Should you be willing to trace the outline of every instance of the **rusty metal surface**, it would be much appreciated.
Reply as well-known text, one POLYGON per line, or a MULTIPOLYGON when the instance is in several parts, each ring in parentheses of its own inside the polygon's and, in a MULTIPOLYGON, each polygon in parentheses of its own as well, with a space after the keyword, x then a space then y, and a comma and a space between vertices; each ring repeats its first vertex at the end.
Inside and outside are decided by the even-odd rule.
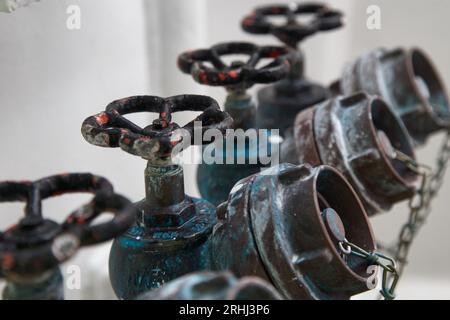
MULTIPOLYGON (((224 42, 205 49, 190 51, 180 54, 178 58, 178 66, 181 71, 192 76, 200 84, 225 87, 228 93, 224 107, 226 112, 230 114, 234 121, 234 129, 246 130, 255 128, 256 114, 256 107, 246 90, 256 84, 265 84, 274 82, 286 77, 290 70, 289 50, 279 46, 260 46, 247 42, 224 42), (224 60, 228 57, 235 59, 228 63, 224 60)), ((233 144, 232 150, 225 145, 222 152, 222 164, 212 164, 200 163, 197 172, 197 182, 201 196, 215 205, 218 205, 227 199, 229 192, 236 182, 243 178, 258 172, 264 166, 259 160, 259 149, 246 139, 245 144, 239 147, 231 140, 225 140, 225 144, 233 144), (238 161, 238 157, 244 157, 244 163, 238 161)), ((267 141, 266 135, 263 139, 267 141)))
POLYGON ((318 105, 313 109, 302 112, 297 117, 294 128, 294 141, 288 140, 286 144, 296 143, 297 163, 327 164, 334 167, 344 173, 359 195, 370 215, 383 211, 389 210, 393 204, 411 197, 418 185, 418 177, 417 173, 409 169, 407 165, 395 157, 396 152, 400 152, 415 160, 414 152, 408 135, 402 123, 382 100, 362 93, 358 93, 350 96, 331 99, 318 105))
POLYGON ((366 281, 369 274, 366 274, 367 262, 356 257, 346 258, 341 254, 337 239, 328 231, 330 227, 322 216, 326 209, 333 208, 339 215, 345 230, 345 236, 370 251, 374 250, 375 244, 369 221, 362 205, 352 188, 340 173, 330 167, 325 166, 315 167, 284 164, 269 169, 239 182, 232 191, 228 202, 219 208, 220 224, 215 230, 213 240, 215 269, 230 270, 240 276, 253 275, 270 281, 286 299, 346 299, 353 295, 367 290, 366 281))
POLYGON ((296 48, 298 44, 306 38, 313 35, 318 32, 332 30, 343 26, 342 17, 342 13, 329 7, 325 4, 315 2, 313 3, 293 3, 289 5, 284 4, 280 5, 271 5, 258 7, 250 14, 243 19, 241 23, 242 28, 247 32, 253 34, 271 34, 291 48, 296 48), (279 25, 270 22, 269 18, 274 16, 283 17, 286 19, 285 23, 279 25), (298 21, 298 18, 302 16, 312 16, 312 19, 307 23, 298 21))
POLYGON ((228 272, 212 272, 204 271, 186 275, 170 282, 158 289, 140 295, 137 299, 140 300, 280 300, 281 296, 277 292, 269 283, 256 277, 246 277, 238 279, 232 274, 228 272))
POLYGON ((195 80, 201 84, 213 86, 222 86, 227 87, 230 91, 241 92, 256 84, 272 83, 283 78, 288 74, 290 67, 287 57, 288 49, 277 46, 260 46, 247 42, 225 42, 213 46, 208 49, 202 49, 186 52, 179 55, 178 60, 178 66, 181 71, 192 76, 195 80), (227 64, 222 58, 228 55, 244 55, 248 57, 248 60, 234 60, 231 64, 227 64), (262 66, 258 66, 259 63, 266 59, 270 60, 262 66), (205 64, 210 62, 211 66, 205 64))
POLYGON ((178 66, 181 71, 192 76, 195 81, 205 85, 225 87, 229 93, 225 105, 225 110, 234 118, 234 127, 243 129, 254 128, 256 108, 246 90, 256 84, 266 84, 278 81, 286 77, 291 70, 290 54, 288 49, 280 46, 260 46, 247 42, 223 42, 215 45, 210 48, 184 52, 178 56, 178 66), (236 56, 229 64, 223 59, 228 56, 236 56))
POLYGON ((442 81, 430 58, 421 49, 413 48, 408 50, 399 48, 394 50, 378 49, 360 57, 346 66, 339 82, 334 83, 335 90, 347 95, 362 90, 370 94, 375 94, 380 96, 391 105, 396 114, 403 120, 410 134, 418 144, 423 144, 430 135, 440 130, 450 128, 450 105, 447 93, 442 81))
POLYGON ((0 275, 6 278, 8 285, 5 291, 5 298, 12 299, 57 299, 62 298, 62 278, 59 272, 58 267, 61 263, 68 260, 83 246, 91 245, 110 240, 126 231, 135 221, 136 211, 129 200, 119 195, 114 193, 112 185, 104 178, 90 174, 79 173, 52 176, 35 181, 16 182, 10 181, 0 183, 0 202, 6 202, 17 201, 26 203, 25 216, 19 222, 0 234, 0 275), (65 194, 78 192, 88 192, 94 195, 92 200, 69 215, 61 224, 43 217, 42 212, 42 200, 65 194), (108 221, 100 223, 93 223, 99 216, 106 213, 114 214, 108 221))
POLYGON ((127 152, 144 158, 155 164, 163 165, 171 162, 171 152, 176 145, 182 142, 184 138, 175 130, 182 128, 177 124, 172 121, 171 113, 183 111, 198 111, 203 113, 182 127, 184 131, 189 134, 190 143, 195 145, 194 136, 194 130, 200 130, 201 137, 207 129, 217 129, 223 132, 232 125, 233 120, 226 112, 222 112, 217 102, 208 96, 194 95, 179 95, 166 98, 154 96, 133 96, 114 101, 107 106, 106 110, 88 118, 83 122, 81 131, 85 140, 94 145, 104 147, 118 147, 127 152), (123 116, 138 112, 159 113, 159 119, 154 120, 152 124, 142 128, 128 120, 123 116), (198 128, 194 127, 194 121, 201 121, 202 125, 198 128))
POLYGON ((265 129, 279 129, 282 136, 289 134, 287 130, 292 126, 297 113, 329 98, 330 94, 329 90, 323 86, 310 81, 304 75, 305 58, 298 45, 307 38, 319 32, 340 28, 343 24, 343 14, 322 3, 312 2, 308 3, 272 5, 258 7, 241 21, 241 25, 244 31, 257 35, 271 34, 286 45, 290 52, 291 68, 289 75, 284 79, 272 85, 264 87, 258 91, 257 127, 265 129), (275 18, 283 20, 276 23, 271 20, 275 18), (309 21, 303 21, 303 17, 308 17, 309 21))
POLYGON ((149 160, 145 173, 146 198, 134 205, 138 210, 136 224, 120 237, 116 238, 111 249, 109 264, 110 278, 115 293, 121 299, 131 299, 142 293, 161 286, 165 283, 188 273, 209 268, 210 258, 209 238, 216 223, 216 211, 214 206, 206 201, 187 196, 184 192, 184 183, 182 167, 174 163, 172 157, 182 150, 174 148, 188 138, 191 144, 204 143, 203 134, 207 129, 216 129, 223 132, 232 126, 232 119, 226 112, 222 112, 216 101, 210 97, 194 95, 181 95, 168 98, 163 98, 152 96, 135 96, 115 101, 108 105, 106 111, 86 119, 82 126, 82 133, 86 140, 95 145, 105 147, 118 147, 127 152, 149 160), (146 128, 141 128, 124 117, 124 115, 138 112, 159 112, 159 118, 146 128), (171 121, 171 113, 182 111, 203 111, 198 117, 183 127, 188 135, 178 133, 179 125, 171 121), (200 142, 194 139, 194 132, 201 134, 200 142), (194 126, 194 121, 201 121, 201 126, 194 126))
POLYGON ((178 165, 168 168, 151 166, 146 169, 147 197, 136 204, 139 213, 136 224, 123 235, 115 240, 111 249, 109 265, 111 283, 117 296, 122 299, 131 299, 142 293, 162 286, 167 282, 194 271, 209 269, 211 257, 209 238, 217 221, 215 207, 207 201, 190 197, 184 194, 183 170, 178 165))

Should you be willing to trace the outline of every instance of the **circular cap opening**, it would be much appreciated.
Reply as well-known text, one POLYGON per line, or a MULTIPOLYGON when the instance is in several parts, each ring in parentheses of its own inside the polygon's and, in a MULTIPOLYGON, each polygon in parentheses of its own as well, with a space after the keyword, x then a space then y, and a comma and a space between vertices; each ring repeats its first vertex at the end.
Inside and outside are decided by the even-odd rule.
MULTIPOLYGON (((342 177, 337 173, 329 169, 324 169, 318 174, 316 182, 317 199, 324 226, 334 247, 339 254, 340 252, 339 243, 342 237, 368 251, 373 251, 375 248, 374 238, 365 212, 361 204, 356 195, 342 177)), ((364 259, 350 255, 342 256, 341 257, 349 268, 360 277, 367 277, 367 263, 364 259)))
POLYGON ((442 84, 440 77, 433 66, 430 60, 419 50, 415 49, 411 51, 410 60, 414 85, 418 95, 421 99, 424 102, 429 106, 436 117, 443 121, 450 122, 450 110, 448 98, 445 90, 442 84))
POLYGON ((408 136, 404 129, 399 122, 399 119, 395 116, 387 105, 381 99, 374 99, 371 104, 371 111, 373 127, 376 137, 377 142, 396 174, 408 184, 416 183, 417 174, 408 168, 404 161, 401 161, 397 158, 399 153, 403 154, 412 159, 415 159, 415 155, 408 136))

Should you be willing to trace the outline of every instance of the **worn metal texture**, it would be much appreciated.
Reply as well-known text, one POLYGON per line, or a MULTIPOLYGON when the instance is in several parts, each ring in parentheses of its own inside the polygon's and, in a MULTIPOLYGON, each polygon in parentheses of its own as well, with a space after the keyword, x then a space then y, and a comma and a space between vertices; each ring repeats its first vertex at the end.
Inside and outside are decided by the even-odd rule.
POLYGON ((267 282, 256 277, 246 277, 238 279, 232 274, 228 272, 216 272, 204 271, 186 275, 170 282, 158 289, 140 295, 137 299, 140 300, 279 300, 282 298, 275 289, 267 282))
MULTIPOLYGON (((403 124, 388 106, 379 98, 362 93, 358 93, 350 96, 331 99, 299 114, 296 119, 294 130, 293 139, 285 141, 286 145, 295 144, 295 156, 289 155, 290 159, 297 159, 296 163, 310 163, 314 165, 324 164, 332 166, 344 173, 359 195, 369 215, 389 210, 393 204, 411 197, 414 193, 419 182, 418 174, 409 168, 406 163, 397 158, 399 152, 414 161, 415 155, 409 137, 403 124)), ((282 156, 288 153, 282 151, 282 156)))
POLYGON ((243 19, 241 24, 243 29, 248 33, 260 35, 271 34, 291 48, 296 48, 298 44, 306 38, 313 35, 318 32, 333 30, 342 26, 342 13, 327 6, 321 3, 293 3, 291 4, 271 5, 258 7, 250 14, 243 19), (270 18, 276 16, 286 18, 285 23, 277 24, 271 22, 270 18), (299 20, 303 16, 313 16, 307 23, 299 20))
POLYGON ((257 35, 271 34, 286 45, 290 52, 291 70, 287 78, 272 85, 264 87, 258 91, 257 128, 279 129, 282 136, 286 136, 286 132, 292 125, 297 113, 311 106, 327 99, 330 95, 329 89, 312 82, 304 77, 304 68, 305 58, 299 48, 299 43, 318 32, 327 31, 339 28, 343 25, 342 13, 321 3, 307 3, 295 4, 287 5, 275 5, 258 7, 241 21, 241 25, 244 31, 257 35), (272 22, 271 18, 283 18, 284 22, 276 23, 272 22), (311 19, 306 22, 300 20, 306 16, 311 19))
MULTIPOLYGON (((227 42, 215 45, 208 49, 203 49, 182 53, 178 59, 178 65, 181 71, 192 76, 198 83, 214 86, 224 86, 229 92, 225 104, 225 111, 231 115, 234 120, 234 129, 240 129, 245 130, 255 128, 256 107, 246 90, 257 83, 271 83, 279 80, 287 76, 290 70, 290 62, 287 48, 272 46, 259 46, 246 42, 227 42), (243 55, 249 58, 232 61, 229 65, 224 60, 224 56, 243 55), (259 66, 261 60, 269 60, 265 65, 259 66)), ((259 151, 258 146, 254 147, 248 138, 243 145, 230 150, 224 145, 223 150, 220 157, 222 163, 200 164, 197 173, 197 181, 202 197, 215 205, 219 204, 227 199, 229 192, 236 182, 245 177, 258 172, 264 165, 260 163, 259 151), (244 161, 238 161, 238 157, 243 157, 244 161)), ((226 143, 233 143, 230 138, 226 143)), ((260 138, 267 140, 267 136, 260 138)))
POLYGON ((172 163, 172 150, 185 139, 189 139, 191 144, 195 144, 195 131, 199 129, 201 138, 206 130, 213 129, 224 131, 232 125, 233 120, 226 112, 222 112, 217 102, 208 96, 196 95, 180 95, 167 98, 153 96, 133 96, 114 101, 107 106, 105 111, 84 120, 81 130, 83 137, 90 143, 97 146, 114 148, 118 147, 127 152, 150 161, 151 163, 163 165, 172 163), (124 117, 124 115, 139 112, 159 113, 159 118, 145 128, 141 128, 124 117), (189 123, 182 127, 172 121, 171 113, 182 111, 197 111, 202 113, 189 123), (201 122, 201 126, 196 127, 194 122, 201 122))
POLYGON ((202 49, 186 52, 179 55, 178 60, 178 66, 181 71, 192 76, 195 80, 201 84, 213 86, 223 86, 234 92, 240 92, 245 90, 258 83, 262 84, 275 82, 283 78, 288 74, 290 67, 287 57, 288 49, 277 46, 260 46, 247 42, 226 42, 215 45, 208 49, 202 49), (222 58, 229 55, 244 55, 248 57, 247 61, 239 60, 235 60, 228 64, 222 58), (266 59, 270 60, 264 66, 257 66, 261 61, 266 59), (211 66, 205 64, 210 62, 211 66))
MULTIPOLYGON (((197 183, 201 196, 216 206, 227 200, 230 191, 237 182, 243 178, 254 174, 260 172, 263 167, 268 166, 260 159, 267 159, 275 155, 276 151, 272 146, 271 141, 267 132, 259 132, 257 136, 248 135, 248 139, 243 131, 241 132, 244 139, 244 143, 240 144, 238 142, 240 135, 235 135, 239 138, 230 135, 223 140, 223 146, 217 146, 210 154, 221 160, 213 163, 208 163, 204 161, 198 166, 197 175, 197 183), (260 150, 260 143, 267 143, 267 150, 260 150)), ((244 120, 239 116, 251 109, 247 107, 250 102, 250 97, 244 99, 230 94, 225 104, 225 108, 231 116, 237 115, 237 122, 241 127, 235 126, 235 128, 246 130, 254 126, 254 121, 244 120)), ((208 146, 203 149, 204 155, 207 151, 208 146)), ((244 118, 247 119, 254 119, 254 116, 244 118)))
POLYGON ((210 97, 193 95, 182 95, 164 99, 152 96, 136 96, 115 101, 107 107, 106 111, 85 120, 82 127, 82 132, 87 141, 95 145, 107 147, 119 147, 123 150, 148 160, 148 164, 145 173, 146 198, 134 205, 138 210, 136 224, 120 237, 116 238, 111 249, 109 265, 111 283, 116 294, 121 299, 131 299, 142 293, 161 286, 165 283, 188 273, 209 268, 210 254, 209 238, 216 223, 216 211, 214 206, 206 201, 185 195, 183 173, 181 166, 173 163, 173 157, 184 149, 174 149, 183 142, 204 144, 203 133, 208 129, 216 129, 223 133, 232 126, 232 119, 226 112, 222 112, 216 101, 210 97), (150 125, 143 129, 126 119, 122 115, 137 112, 159 112, 159 118, 150 125), (185 133, 178 133, 179 125, 171 121, 171 112, 188 111, 204 111, 197 118, 184 126, 185 133), (201 134, 200 142, 193 138, 196 130, 201 134), (194 121, 202 121, 201 125, 194 125, 194 121))
POLYGON ((195 80, 201 84, 213 86, 224 86, 229 92, 225 105, 225 111, 231 114, 234 120, 234 128, 246 129, 255 127, 255 113, 256 107, 247 93, 246 90, 256 84, 266 84, 278 81, 286 77, 290 71, 291 66, 289 56, 289 50, 283 47, 277 46, 260 46, 247 42, 226 42, 215 45, 208 49, 201 49, 180 54, 178 58, 178 66, 181 71, 192 76, 195 80), (228 56, 235 56, 242 55, 248 59, 238 58, 230 63, 225 63, 224 58, 228 56), (264 65, 259 64, 264 60, 268 60, 264 65))
POLYGON ((424 144, 428 137, 439 130, 450 128, 450 105, 447 93, 439 74, 430 59, 421 49, 413 48, 408 50, 399 48, 394 50, 378 49, 360 57, 346 66, 340 80, 333 84, 333 89, 345 95, 361 90, 371 94, 379 95, 390 105, 398 116, 402 119, 410 134, 417 144, 424 144))
POLYGON ((4 293, 4 299, 63 299, 62 279, 59 269, 59 265, 73 256, 81 247, 91 245, 110 240, 126 231, 135 221, 136 211, 129 200, 119 195, 114 193, 112 185, 104 178, 90 174, 82 173, 51 176, 35 181, 16 182, 10 181, 0 183, 0 202, 20 201, 26 203, 25 216, 19 222, 0 234, 0 276, 6 278, 7 286, 4 293), (69 215, 61 224, 43 217, 42 212, 42 200, 60 195, 80 192, 88 192, 94 195, 92 200, 69 215), (112 214, 112 218, 103 223, 93 223, 100 216, 107 213, 112 214))
POLYGON ((341 237, 354 241, 370 252, 376 248, 370 224, 362 204, 350 185, 340 173, 328 166, 311 167, 307 165, 296 166, 288 164, 282 164, 242 180, 233 188, 228 201, 218 208, 219 224, 215 229, 213 238, 214 268, 220 270, 230 270, 239 277, 250 275, 259 277, 271 282, 284 297, 290 299, 347 299, 351 296, 368 290, 366 283, 368 277, 367 262, 357 257, 344 257, 338 244, 341 237), (333 208, 336 219, 330 219, 326 213, 333 208))
POLYGON ((139 212, 136 224, 123 235, 114 241, 111 251, 109 265, 110 279, 116 295, 121 299, 129 299, 134 298, 139 294, 161 286, 170 281, 188 273, 199 270, 206 270, 210 268, 211 253, 209 238, 217 221, 215 207, 207 201, 190 197, 184 194, 183 172, 181 166, 161 167, 149 165, 146 170, 146 198, 136 204, 139 212))
MULTIPOLYGON (((210 202, 216 206, 227 200, 229 192, 236 183, 244 177, 260 172, 262 166, 259 164, 203 164, 198 165, 197 178, 198 187, 201 195, 210 202)), ((225 156, 223 160, 226 160, 225 156)))
POLYGON ((294 119, 299 112, 325 100, 331 96, 328 90, 324 87, 308 80, 302 76, 297 79, 289 79, 283 80, 276 84, 264 87, 258 90, 257 95, 258 107, 256 115, 256 127, 263 129, 278 129, 281 135, 285 137, 288 129, 292 127, 294 119))
POLYGON ((14 279, 14 281, 9 281, 3 292, 2 299, 5 300, 64 300, 64 289, 63 282, 64 280, 60 268, 55 268, 38 276, 28 277, 22 280, 20 279, 14 279))

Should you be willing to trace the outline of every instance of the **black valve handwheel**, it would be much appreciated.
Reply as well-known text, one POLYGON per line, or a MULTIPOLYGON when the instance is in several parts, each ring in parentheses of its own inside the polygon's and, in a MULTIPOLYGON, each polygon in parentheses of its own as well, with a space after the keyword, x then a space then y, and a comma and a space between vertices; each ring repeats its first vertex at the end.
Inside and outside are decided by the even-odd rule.
POLYGON ((53 268, 72 257, 80 247, 96 244, 112 239, 126 231, 135 220, 136 212, 130 201, 119 195, 114 193, 112 185, 104 178, 86 173, 76 173, 51 176, 34 182, 0 182, 0 202, 26 202, 25 215, 19 222, 0 234, 0 276, 12 273, 25 275, 42 273, 53 268), (81 207, 71 214, 60 224, 52 220, 44 218, 42 214, 42 200, 69 193, 87 193, 93 193, 93 199, 87 204, 81 207), (101 215, 107 213, 112 214, 112 218, 105 222, 93 224, 94 220, 101 215))
POLYGON ((242 20, 241 26, 247 32, 254 34, 271 34, 275 36, 281 41, 290 47, 294 48, 304 39, 320 31, 326 31, 335 29, 341 27, 343 24, 342 18, 343 16, 341 12, 330 8, 327 5, 319 3, 304 3, 302 4, 263 6, 257 8, 249 15, 242 20), (274 16, 281 16, 286 18, 286 23, 279 25, 274 24, 269 19, 274 16), (312 15, 312 19, 306 23, 299 22, 297 18, 306 15, 312 15))
MULTIPOLYGON (((232 124, 233 120, 226 112, 222 112, 217 102, 208 96, 196 95, 179 95, 166 98, 154 96, 134 96, 114 101, 108 105, 105 111, 86 119, 82 125, 82 134, 89 143, 104 147, 119 147, 123 150, 134 155, 140 156, 145 159, 150 160, 169 157, 174 147, 188 137, 191 144, 196 144, 194 131, 200 131, 201 137, 207 129, 216 129, 224 133, 232 124), (125 118, 124 115, 138 112, 144 112, 159 113, 159 117, 149 126, 142 128, 125 118), (179 111, 198 111, 202 113, 182 128, 171 120, 171 114, 179 111), (201 122, 201 126, 196 126, 195 122, 201 122)), ((210 143, 210 141, 206 142, 202 138, 201 143, 210 143)))
POLYGON ((253 84, 262 83, 266 84, 280 80, 287 76, 290 70, 289 54, 287 49, 279 46, 257 46, 251 43, 245 42, 228 42, 218 44, 208 49, 203 49, 182 53, 178 58, 178 65, 181 71, 187 74, 191 74, 196 81, 202 84, 213 86, 241 86, 245 88, 251 87, 253 84), (221 57, 235 54, 245 55, 249 57, 247 61, 234 61, 230 65, 225 63, 221 57), (258 67, 258 63, 263 59, 269 59, 268 63, 262 67, 258 67))

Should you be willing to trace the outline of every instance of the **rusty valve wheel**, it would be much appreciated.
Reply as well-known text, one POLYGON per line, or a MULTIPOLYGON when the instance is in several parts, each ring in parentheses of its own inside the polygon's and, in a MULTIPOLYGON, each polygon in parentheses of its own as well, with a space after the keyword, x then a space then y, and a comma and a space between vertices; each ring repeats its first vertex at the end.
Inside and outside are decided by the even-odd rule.
POLYGON ((354 295, 368 290, 367 281, 371 274, 367 273, 369 261, 357 257, 347 255, 342 250, 341 243, 347 240, 357 244, 371 253, 375 248, 375 240, 365 211, 360 201, 350 185, 339 172, 329 166, 321 166, 313 168, 308 165, 295 166, 290 164, 282 164, 242 180, 234 187, 227 202, 218 207, 219 223, 215 230, 213 238, 213 248, 215 267, 220 270, 230 270, 239 277, 251 275, 259 277, 272 283, 277 290, 287 299, 346 299, 354 295))
POLYGON ((82 133, 86 140, 92 144, 104 147, 119 147, 125 151, 148 160, 145 172, 145 198, 135 204, 138 213, 136 223, 125 233, 114 241, 111 250, 109 264, 109 273, 113 289, 119 299, 131 299, 142 293, 161 286, 165 283, 193 271, 206 269, 209 262, 206 258, 209 254, 208 240, 216 221, 216 211, 213 205, 204 200, 191 197, 185 194, 183 168, 174 161, 175 152, 179 152, 193 144, 212 143, 204 141, 203 135, 208 128, 218 130, 223 134, 232 126, 233 120, 226 112, 222 112, 216 101, 210 97, 195 95, 180 95, 167 98, 151 96, 135 96, 115 101, 107 106, 106 111, 86 119, 82 126, 82 133), (142 129, 122 116, 137 112, 159 112, 159 119, 142 129), (171 121, 171 114, 180 111, 201 111, 202 113, 183 127, 171 121), (174 148, 180 144, 181 148, 174 148))
MULTIPOLYGON (((287 76, 290 70, 290 64, 287 49, 282 47, 268 46, 257 46, 251 43, 243 42, 229 42, 216 45, 208 49, 203 49, 182 53, 178 59, 178 66, 185 73, 192 75, 197 82, 208 85, 226 87, 228 94, 224 106, 226 112, 230 114, 234 121, 233 129, 240 130, 255 129, 256 113, 256 106, 246 90, 256 83, 270 83, 281 79, 287 76), (224 56, 232 56, 234 55, 243 55, 249 58, 241 58, 228 64, 223 61, 224 56), (259 66, 264 59, 269 60, 267 64, 259 66)), ((229 146, 235 141, 227 140, 224 146, 221 156, 224 164, 200 164, 197 173, 197 181, 202 197, 215 205, 219 204, 226 200, 231 189, 236 182, 243 178, 260 171, 263 165, 260 161, 259 140, 269 144, 268 136, 264 136, 255 141, 246 140, 244 146, 229 146), (239 162, 243 154, 244 163, 239 162)))
POLYGON ((287 51, 284 47, 270 46, 257 46, 251 43, 245 42, 228 42, 218 44, 208 49, 202 49, 183 53, 178 58, 178 65, 180 70, 187 74, 191 74, 195 80, 201 84, 213 86, 224 86, 233 89, 239 89, 244 90, 258 83, 264 84, 274 82, 286 77, 290 69, 290 66, 287 55, 287 51), (249 57, 247 61, 236 60, 229 65, 222 60, 222 56, 243 54, 249 57), (270 59, 268 63, 261 67, 257 65, 264 59, 270 59))
POLYGON ((246 277, 239 279, 229 272, 216 272, 204 271, 186 275, 170 282, 159 288, 141 295, 136 299, 141 300, 280 300, 281 296, 277 292, 269 283, 256 277, 246 277))
POLYGON ((17 224, 0 234, 0 275, 6 278, 8 283, 4 293, 4 299, 63 299, 62 280, 58 266, 72 257, 81 247, 100 243, 112 239, 126 231, 135 220, 136 212, 130 202, 126 198, 114 193, 112 185, 104 178, 90 174, 79 173, 52 176, 33 182, 0 182, 0 202, 13 202, 18 201, 26 203, 25 216, 17 224), (60 224, 52 220, 44 218, 42 214, 42 200, 68 193, 77 193, 84 192, 93 193, 94 197, 91 201, 71 214, 60 224), (105 213, 110 213, 114 216, 106 222, 94 224, 94 220, 105 213), (46 275, 51 274, 49 281, 46 275))
POLYGON ((254 34, 272 34, 289 47, 296 48, 299 42, 312 35, 318 32, 332 30, 343 26, 342 17, 342 13, 336 10, 331 9, 326 5, 318 3, 301 3, 303 4, 263 6, 256 8, 252 13, 244 18, 241 23, 242 27, 246 32, 254 34), (281 17, 285 18, 285 22, 281 24, 271 23, 270 17, 281 17), (302 22, 297 19, 300 17, 313 15, 309 22, 302 22))
POLYGON ((293 124, 293 120, 297 113, 327 99, 331 96, 329 89, 308 79, 304 73, 305 58, 298 43, 319 32, 340 28, 343 24, 342 20, 343 16, 340 12, 320 3, 303 3, 301 4, 263 6, 257 8, 242 20, 241 25, 244 31, 257 35, 271 34, 284 43, 289 51, 289 59, 291 66, 290 72, 286 78, 272 85, 260 89, 257 94, 258 106, 256 117, 256 124, 257 128, 278 129, 281 135, 285 138, 291 134, 290 130, 293 124))
POLYGON ((221 111, 216 101, 210 97, 198 95, 180 95, 166 98, 154 96, 134 96, 114 101, 107 106, 105 111, 86 119, 82 125, 82 133, 84 138, 93 145, 104 147, 118 147, 127 152, 141 157, 155 164, 170 162, 173 148, 187 137, 193 145, 196 129, 203 138, 203 133, 209 129, 216 129, 224 131, 231 125, 233 119, 226 113, 221 111), (159 119, 154 120, 152 124, 143 129, 122 116, 137 112, 148 112, 159 113, 159 119), (171 113, 182 111, 202 111, 200 115, 186 125, 182 127, 172 121, 171 113), (201 126, 195 126, 196 121, 201 122, 201 126))
POLYGON ((25 275, 42 273, 56 266, 72 257, 80 247, 95 244, 109 240, 123 233, 134 222, 135 212, 130 202, 126 198, 114 193, 112 185, 104 178, 90 174, 66 174, 48 177, 34 182, 6 182, 0 183, 0 202, 22 201, 26 203, 25 217, 1 235, 1 249, 0 253, 1 269, 3 275, 14 274, 20 274, 25 275), (95 194, 92 201, 78 209, 67 217, 61 225, 42 216, 41 207, 41 201, 48 198, 74 192, 87 192, 95 194), (115 216, 107 222, 93 225, 92 222, 103 213, 111 213, 115 216))
POLYGON ((282 158, 293 163, 309 163, 313 165, 327 164, 334 167, 344 173, 359 195, 370 215, 383 211, 389 210, 393 204, 412 197, 418 184, 419 177, 412 145, 406 130, 402 123, 384 101, 376 97, 362 93, 358 93, 351 96, 331 99, 314 107, 299 113, 296 119, 294 127, 294 141, 287 139, 282 151, 282 158))
POLYGON ((378 49, 360 57, 346 66, 341 78, 331 86, 333 91, 347 95, 360 90, 381 96, 385 101, 391 105, 394 111, 404 122, 410 134, 418 144, 423 144, 430 135, 440 130, 450 128, 450 104, 447 93, 440 76, 430 59, 422 50, 414 48, 409 50, 399 49, 394 50, 378 49))

